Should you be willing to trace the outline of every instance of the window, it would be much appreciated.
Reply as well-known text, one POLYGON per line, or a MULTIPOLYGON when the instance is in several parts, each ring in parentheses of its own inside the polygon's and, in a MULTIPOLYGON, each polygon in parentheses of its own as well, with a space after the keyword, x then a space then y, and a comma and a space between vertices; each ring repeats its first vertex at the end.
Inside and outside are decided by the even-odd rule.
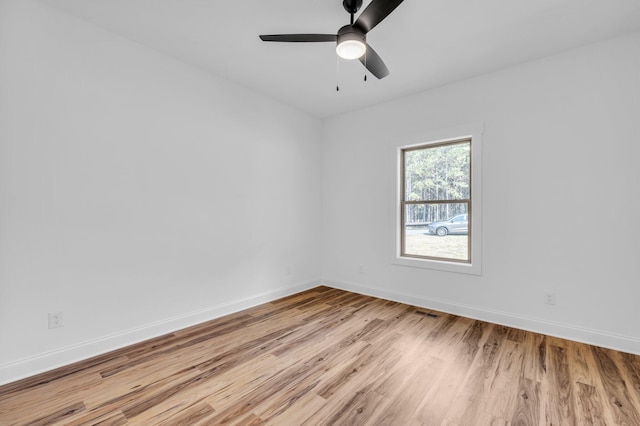
POLYGON ((395 264, 469 273, 480 274, 480 154, 480 132, 475 131, 462 136, 449 139, 442 139, 410 146, 398 147, 399 175, 397 214, 397 239, 395 264))
POLYGON ((471 140, 456 141, 402 149, 403 198, 401 204, 401 214, 402 256, 471 263, 470 236, 471 230, 468 225, 468 217, 471 212, 471 181, 470 177, 471 161, 471 140))

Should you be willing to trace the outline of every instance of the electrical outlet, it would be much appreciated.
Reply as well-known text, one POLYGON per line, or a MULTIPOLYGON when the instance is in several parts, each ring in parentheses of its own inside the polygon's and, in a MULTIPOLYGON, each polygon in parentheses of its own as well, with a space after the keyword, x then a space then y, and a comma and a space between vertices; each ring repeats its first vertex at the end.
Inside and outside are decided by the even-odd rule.
POLYGON ((364 267, 363 265, 359 265, 358 268, 358 273, 360 274, 364 274, 364 267))
POLYGON ((556 303, 556 297, 555 293, 549 292, 545 292, 544 295, 544 303, 550 305, 555 305, 556 303))
POLYGON ((286 265, 284 270, 285 276, 291 276, 293 273, 293 267, 290 265, 286 265))
POLYGON ((61 327, 63 326, 63 316, 62 312, 56 312, 54 313, 49 313, 48 316, 48 328, 51 329, 61 327))

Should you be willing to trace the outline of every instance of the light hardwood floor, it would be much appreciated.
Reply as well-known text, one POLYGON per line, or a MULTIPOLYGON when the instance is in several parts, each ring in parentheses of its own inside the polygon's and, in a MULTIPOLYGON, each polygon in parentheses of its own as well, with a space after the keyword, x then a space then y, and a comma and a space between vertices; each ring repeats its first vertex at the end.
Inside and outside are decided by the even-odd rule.
POLYGON ((619 352, 324 287, 318 288, 157 338, 57 370, 0 387, 0 425, 209 425, 230 424, 253 425, 397 425, 640 425, 640 356, 619 352))

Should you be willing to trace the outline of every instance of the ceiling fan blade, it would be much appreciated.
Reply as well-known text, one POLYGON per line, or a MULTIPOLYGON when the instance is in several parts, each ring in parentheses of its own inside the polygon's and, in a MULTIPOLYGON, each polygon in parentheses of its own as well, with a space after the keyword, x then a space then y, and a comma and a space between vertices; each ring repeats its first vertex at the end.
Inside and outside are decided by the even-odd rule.
POLYGON ((361 30, 366 34, 389 15, 396 8, 401 4, 403 0, 373 0, 369 5, 359 16, 353 26, 361 30))
POLYGON ((279 42, 335 42, 337 39, 337 35, 327 34, 279 34, 277 35, 259 35, 260 39, 264 41, 279 42))
POLYGON ((363 56, 359 58, 360 61, 376 78, 381 79, 389 75, 389 71, 381 58, 369 44, 367 44, 366 52, 363 56))

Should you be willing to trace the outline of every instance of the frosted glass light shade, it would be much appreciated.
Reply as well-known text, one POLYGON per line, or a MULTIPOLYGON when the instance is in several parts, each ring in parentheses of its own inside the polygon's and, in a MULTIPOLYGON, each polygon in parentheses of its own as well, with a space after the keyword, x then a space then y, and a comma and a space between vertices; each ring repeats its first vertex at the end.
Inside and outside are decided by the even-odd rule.
POLYGON ((339 43, 336 47, 336 51, 339 56, 345 59, 351 60, 352 59, 356 59, 360 57, 365 53, 366 49, 366 45, 362 42, 358 40, 346 40, 339 43))

